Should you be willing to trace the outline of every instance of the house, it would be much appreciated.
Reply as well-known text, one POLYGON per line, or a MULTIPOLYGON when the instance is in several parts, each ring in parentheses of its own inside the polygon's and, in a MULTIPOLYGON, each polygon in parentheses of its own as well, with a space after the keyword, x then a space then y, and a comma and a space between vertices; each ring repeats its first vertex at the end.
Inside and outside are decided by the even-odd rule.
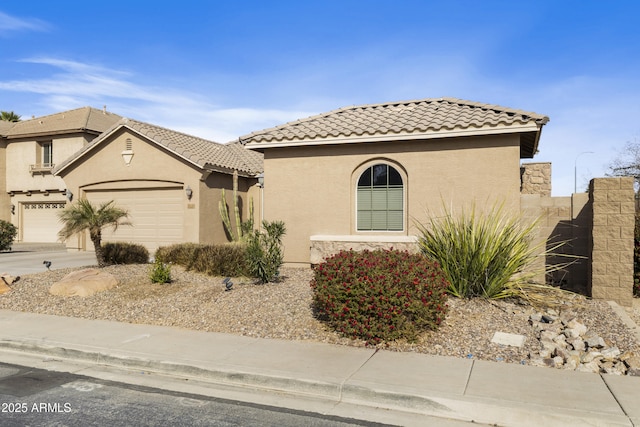
POLYGON ((56 242, 60 227, 57 214, 65 205, 67 201, 65 194, 67 188, 63 179, 51 174, 56 165, 87 145, 99 135, 122 118, 108 111, 85 107, 64 112, 12 123, 0 121, 0 173, 3 178, 0 185, 0 219, 12 222, 18 229, 17 240, 23 242, 56 242))
POLYGON ((246 148, 264 153, 264 217, 268 220, 283 220, 288 228, 284 238, 285 262, 289 265, 307 265, 320 262, 323 257, 342 248, 411 247, 415 239, 414 220, 427 220, 427 211, 433 215, 445 205, 458 210, 475 202, 480 207, 503 202, 508 209, 520 211, 520 159, 532 158, 536 154, 542 128, 549 118, 540 114, 451 98, 440 98, 347 107, 249 134, 238 139, 246 148))
MULTIPOLYGON (((184 242, 221 243, 228 241, 218 209, 222 189, 227 189, 227 203, 233 210, 232 191, 235 172, 237 179, 243 220, 248 217, 251 198, 259 196, 257 173, 262 172, 262 155, 245 149, 237 143, 221 144, 87 107, 18 123, 5 133, 6 148, 0 152, 6 155, 6 191, 9 197, 0 208, 8 212, 12 209, 11 220, 19 229, 19 241, 56 242, 61 226, 56 214, 69 203, 84 197, 96 204, 114 200, 118 206, 129 210, 132 226, 119 227, 115 232, 107 229, 103 232, 103 241, 122 241, 142 244, 152 252, 159 246, 184 242), (82 119, 93 126, 78 127, 82 119), (35 136, 27 132, 34 128, 41 131, 35 136), (32 220, 37 213, 39 221, 32 220), (56 131, 65 136, 62 140, 56 131)), ((67 239, 67 248, 77 250, 94 249, 87 235, 67 239)))

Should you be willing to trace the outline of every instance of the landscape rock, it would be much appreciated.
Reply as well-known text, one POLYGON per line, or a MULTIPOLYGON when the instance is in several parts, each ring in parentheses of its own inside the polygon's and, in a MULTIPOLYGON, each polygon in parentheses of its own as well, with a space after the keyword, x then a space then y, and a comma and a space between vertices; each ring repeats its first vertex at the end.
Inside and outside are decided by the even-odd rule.
POLYGON ((0 281, 0 294, 8 293, 11 289, 10 285, 12 285, 20 279, 20 276, 12 276, 6 273, 2 273, 0 276, 1 280, 0 281))
POLYGON ((640 376, 640 356, 628 351, 623 354, 618 347, 609 345, 602 337, 587 328, 585 324, 574 318, 561 318, 557 312, 537 313, 529 316, 529 321, 539 341, 539 351, 529 353, 529 364, 536 366, 544 366, 585 372, 640 376))
POLYGON ((63 296, 75 296, 86 297, 115 287, 118 283, 114 276, 107 272, 96 269, 84 269, 70 273, 59 281, 53 284, 50 288, 49 292, 54 295, 63 296))

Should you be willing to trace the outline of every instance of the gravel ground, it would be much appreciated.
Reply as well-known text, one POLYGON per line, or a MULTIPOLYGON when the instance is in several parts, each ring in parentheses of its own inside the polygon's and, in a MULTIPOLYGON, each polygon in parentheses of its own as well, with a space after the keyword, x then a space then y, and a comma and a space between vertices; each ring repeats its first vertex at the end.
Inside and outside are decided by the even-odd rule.
MULTIPOLYGON (((85 318, 179 327, 196 330, 237 334, 255 337, 314 341, 363 347, 363 342, 346 339, 329 330, 313 316, 311 307, 312 293, 309 285, 312 275, 311 269, 282 269, 280 282, 271 284, 257 284, 246 279, 233 279, 234 287, 229 293, 225 291, 221 279, 186 271, 177 265, 172 267, 173 283, 161 285, 149 282, 149 265, 124 265, 104 268, 118 279, 119 285, 113 289, 86 298, 52 296, 48 291, 51 285, 75 269, 62 269, 22 277, 13 287, 11 292, 0 296, 0 309, 85 318)), ((528 354, 537 352, 539 346, 528 320, 534 309, 514 301, 490 301, 479 299, 465 300, 450 298, 448 315, 438 331, 425 333, 416 343, 394 342, 382 347, 392 350, 528 364, 528 354), (523 335, 527 338, 522 348, 509 347, 491 343, 494 332, 503 332, 523 335)), ((606 302, 589 300, 576 296, 567 299, 561 309, 561 314, 576 318, 611 344, 624 351, 640 351, 640 344, 606 302)), ((640 305, 636 299, 635 309, 626 311, 640 324, 640 305)))

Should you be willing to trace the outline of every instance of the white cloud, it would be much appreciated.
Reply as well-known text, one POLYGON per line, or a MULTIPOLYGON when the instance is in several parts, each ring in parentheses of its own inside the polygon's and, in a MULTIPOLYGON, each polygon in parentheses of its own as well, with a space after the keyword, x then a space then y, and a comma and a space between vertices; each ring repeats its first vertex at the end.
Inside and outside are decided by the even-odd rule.
POLYGON ((7 14, 0 11, 0 34, 18 31, 46 31, 50 28, 49 24, 41 20, 32 18, 26 19, 18 18, 7 14))
POLYGON ((35 115, 47 114, 76 108, 87 105, 99 108, 107 105, 108 110, 118 114, 218 142, 228 142, 250 132, 308 116, 315 113, 306 111, 292 111, 276 109, 236 108, 221 108, 211 103, 201 94, 164 87, 135 83, 136 74, 81 62, 45 57, 25 59, 21 62, 51 66, 59 71, 45 78, 7 81, 0 81, 0 90, 44 95, 39 101, 48 110, 35 115))

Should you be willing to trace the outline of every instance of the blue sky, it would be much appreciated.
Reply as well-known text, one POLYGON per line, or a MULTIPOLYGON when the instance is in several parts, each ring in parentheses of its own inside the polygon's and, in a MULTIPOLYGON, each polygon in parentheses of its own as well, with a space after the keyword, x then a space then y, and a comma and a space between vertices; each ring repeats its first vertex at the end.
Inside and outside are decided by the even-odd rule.
POLYGON ((143 2, 114 0, 107 2, 56 1, 12 2, 0 7, 0 110, 14 111, 25 119, 89 105, 128 117, 225 143, 247 133, 344 106, 447 96, 532 111, 550 116, 535 161, 553 162, 553 195, 570 195, 574 186, 574 166, 578 164, 578 191, 584 190, 590 178, 605 175, 611 161, 628 141, 640 141, 640 2, 629 0, 608 1, 562 0, 520 2, 491 0, 393 1, 362 0, 286 1, 213 1, 143 2))

